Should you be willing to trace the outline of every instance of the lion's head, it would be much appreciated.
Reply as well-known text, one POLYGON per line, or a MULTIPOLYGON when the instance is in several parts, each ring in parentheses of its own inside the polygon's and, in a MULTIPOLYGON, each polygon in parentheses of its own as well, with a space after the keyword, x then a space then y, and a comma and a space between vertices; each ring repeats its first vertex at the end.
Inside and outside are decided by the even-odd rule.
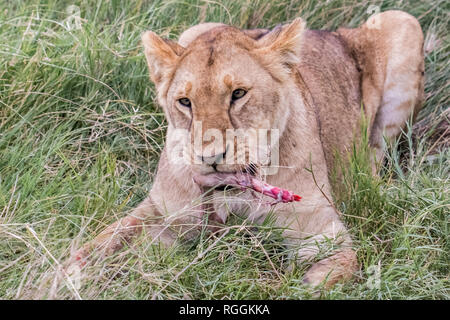
POLYGON ((258 168, 261 164, 261 157, 268 158, 268 154, 260 151, 260 146, 256 153, 249 151, 256 140, 250 140, 250 147, 246 143, 244 160, 239 152, 238 136, 245 132, 249 139, 259 139, 263 130, 269 130, 266 141, 274 147, 274 137, 282 136, 290 113, 288 98, 296 82, 292 80, 294 69, 298 63, 303 31, 305 27, 302 19, 296 19, 291 24, 277 28, 257 38, 248 32, 224 25, 215 26, 195 37, 184 47, 174 41, 163 39, 149 30, 142 37, 151 78, 156 87, 159 104, 163 107, 169 124, 168 138, 173 131, 182 129, 187 132, 192 150, 190 159, 193 171, 204 174, 215 172, 234 172, 258 168), (277 133, 272 133, 275 128, 277 133))

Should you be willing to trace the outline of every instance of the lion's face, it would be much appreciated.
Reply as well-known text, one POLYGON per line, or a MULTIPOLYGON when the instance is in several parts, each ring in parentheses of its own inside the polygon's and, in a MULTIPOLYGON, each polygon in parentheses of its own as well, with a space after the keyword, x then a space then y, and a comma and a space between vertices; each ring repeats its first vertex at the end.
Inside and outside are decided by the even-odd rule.
POLYGON ((278 143, 277 139, 283 132, 289 114, 285 99, 287 92, 292 86, 291 72, 297 63, 303 25, 302 20, 296 20, 289 26, 277 29, 258 40, 254 40, 239 30, 227 26, 217 27, 199 36, 185 48, 173 42, 161 38, 149 31, 142 36, 151 77, 157 87, 159 103, 163 106, 169 123, 169 130, 183 129, 189 138, 190 162, 194 171, 204 174, 216 171, 225 172, 235 172, 257 168, 270 162, 271 149, 278 143))

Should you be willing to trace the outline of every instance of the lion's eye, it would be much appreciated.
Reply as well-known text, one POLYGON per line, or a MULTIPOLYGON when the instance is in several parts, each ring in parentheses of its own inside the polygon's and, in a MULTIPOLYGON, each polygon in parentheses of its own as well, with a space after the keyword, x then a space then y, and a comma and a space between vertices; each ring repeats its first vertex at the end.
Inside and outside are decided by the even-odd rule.
POLYGON ((182 105, 186 107, 190 107, 189 108, 191 107, 191 103, 189 99, 187 98, 182 98, 177 101, 182 105))
POLYGON ((232 100, 236 100, 241 98, 248 92, 243 89, 237 89, 232 92, 232 100))

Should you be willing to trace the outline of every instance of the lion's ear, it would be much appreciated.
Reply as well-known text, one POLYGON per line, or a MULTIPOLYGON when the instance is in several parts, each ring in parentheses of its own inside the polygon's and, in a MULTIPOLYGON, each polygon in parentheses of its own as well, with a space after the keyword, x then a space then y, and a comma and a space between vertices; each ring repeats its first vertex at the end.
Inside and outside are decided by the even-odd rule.
POLYGON ((304 32, 306 23, 300 18, 296 18, 293 22, 288 25, 277 27, 257 41, 257 52, 270 68, 289 70, 299 63, 300 51, 302 45, 303 33, 304 32))
POLYGON ((184 48, 173 41, 167 39, 163 39, 151 31, 146 31, 141 37, 145 52, 146 59, 148 64, 151 79, 158 87, 164 79, 170 74, 178 59, 184 51, 184 48))

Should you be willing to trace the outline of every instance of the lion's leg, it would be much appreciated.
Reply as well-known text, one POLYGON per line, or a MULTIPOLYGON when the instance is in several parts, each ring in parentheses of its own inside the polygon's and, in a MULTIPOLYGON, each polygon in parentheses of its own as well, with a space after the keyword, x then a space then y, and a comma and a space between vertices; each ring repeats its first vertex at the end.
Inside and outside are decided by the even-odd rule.
MULTIPOLYGON (((383 80, 378 82, 381 96, 380 104, 376 113, 371 132, 370 142, 375 148, 378 162, 382 161, 384 154, 384 136, 389 142, 399 136, 409 119, 414 119, 421 107, 424 97, 424 67, 423 44, 423 34, 419 23, 416 18, 404 12, 396 11, 388 11, 373 16, 362 28, 363 33, 371 44, 367 49, 366 59, 372 59, 373 68, 369 68, 366 78, 373 77, 373 73, 379 73, 378 78, 383 80), (368 25, 372 19, 376 24, 372 27, 368 25)), ((363 96, 368 96, 363 87, 363 96)))
POLYGON ((379 20, 379 27, 372 31, 372 36, 379 55, 384 54, 386 58, 385 71, 381 104, 376 116, 372 134, 372 142, 378 147, 382 147, 383 133, 389 140, 398 136, 408 120, 415 117, 420 109, 424 98, 424 66, 423 43, 423 34, 419 23, 416 18, 406 13, 398 11, 389 11, 377 15, 373 18, 379 20))
POLYGON ((103 256, 108 256, 121 249, 125 243, 130 242, 133 238, 139 234, 145 229, 150 236, 156 241, 166 246, 170 246, 174 243, 176 238, 167 227, 163 226, 161 217, 157 213, 156 209, 148 197, 135 209, 127 216, 117 221, 106 228, 92 240, 85 244, 73 254, 67 263, 68 266, 76 265, 82 268, 86 263, 88 258, 92 253, 100 251, 103 256))
POLYGON ((308 213, 297 213, 302 215, 302 223, 291 222, 285 231, 286 243, 294 248, 298 248, 292 255, 298 263, 312 260, 319 255, 323 255, 327 257, 315 263, 314 263, 305 275, 304 282, 316 287, 321 284, 328 288, 340 281, 344 281, 350 279, 357 268, 356 254, 352 248, 352 241, 345 227, 340 220, 333 208, 329 206, 322 206, 308 213))
POLYGON ((385 147, 384 136, 388 141, 396 138, 405 127, 406 123, 411 117, 414 119, 421 107, 424 97, 424 74, 423 33, 419 23, 416 18, 404 12, 398 11, 386 11, 372 16, 361 27, 354 29, 340 28, 338 32, 352 49, 362 71, 362 96, 365 109, 370 122, 370 143, 375 149, 378 164, 383 160, 385 147))
POLYGON ((412 72, 397 72, 393 68, 391 77, 389 77, 382 99, 382 103, 377 113, 372 130, 370 140, 372 146, 376 148, 377 161, 383 160, 384 138, 391 141, 400 135, 401 131, 405 128, 407 121, 412 118, 414 120, 415 116, 420 108, 423 100, 422 94, 423 86, 423 79, 412 72))
POLYGON ((318 262, 313 265, 304 276, 304 282, 313 286, 314 287, 323 284, 325 288, 329 288, 338 282, 350 280, 357 268, 357 260, 355 251, 350 248, 346 248, 336 251, 333 255, 318 262))
MULTIPOLYGON (((424 97, 423 84, 424 80, 423 75, 423 60, 415 62, 417 65, 405 69, 404 65, 408 63, 408 60, 412 60, 406 54, 405 57, 394 56, 389 58, 388 63, 388 70, 380 106, 377 113, 371 130, 370 143, 376 150, 377 161, 382 162, 384 155, 384 139, 391 141, 399 136, 406 126, 406 124, 411 118, 414 122, 416 116, 422 105, 424 97)), ((417 53, 416 61, 420 56, 420 53, 417 53)))

